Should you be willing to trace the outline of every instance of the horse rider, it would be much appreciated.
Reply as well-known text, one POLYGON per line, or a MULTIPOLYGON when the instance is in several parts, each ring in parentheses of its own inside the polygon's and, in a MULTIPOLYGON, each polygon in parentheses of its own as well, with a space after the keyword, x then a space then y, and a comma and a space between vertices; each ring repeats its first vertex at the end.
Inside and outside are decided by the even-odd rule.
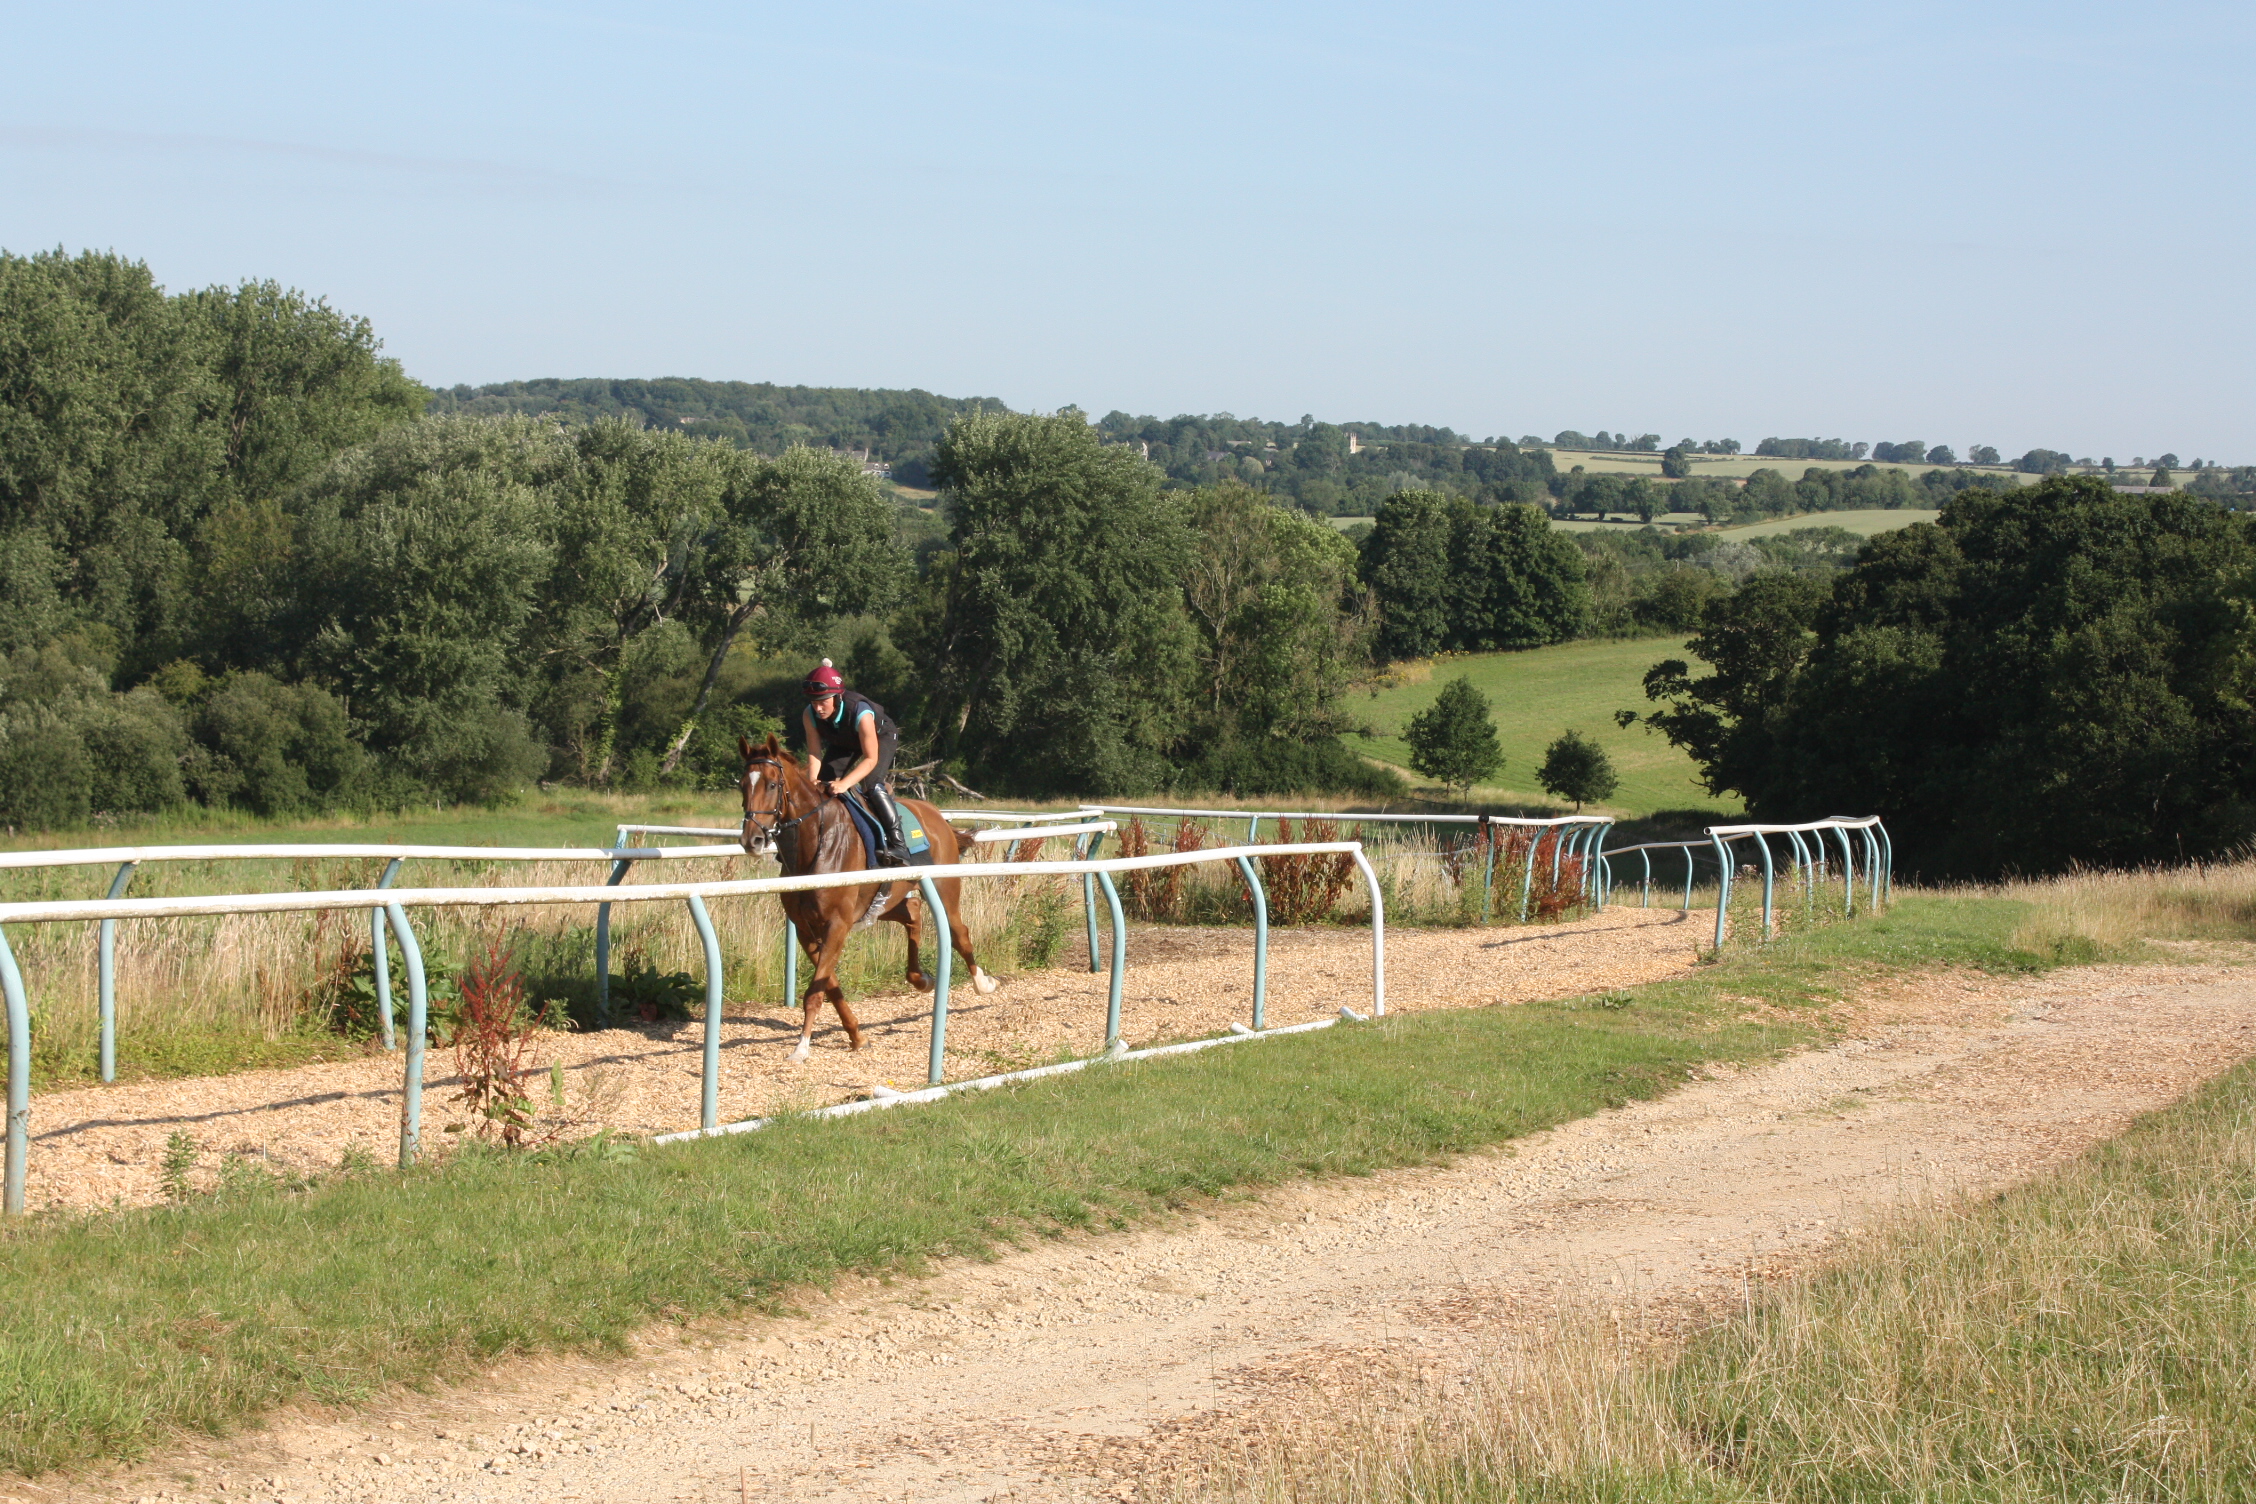
POLYGON ((803 716, 808 752, 808 774, 826 796, 839 796, 858 786, 864 790, 863 804, 875 817, 882 837, 877 862, 884 866, 905 866, 909 859, 898 812, 888 787, 898 740, 898 728, 883 707, 847 687, 827 657, 803 682, 808 703, 803 716))

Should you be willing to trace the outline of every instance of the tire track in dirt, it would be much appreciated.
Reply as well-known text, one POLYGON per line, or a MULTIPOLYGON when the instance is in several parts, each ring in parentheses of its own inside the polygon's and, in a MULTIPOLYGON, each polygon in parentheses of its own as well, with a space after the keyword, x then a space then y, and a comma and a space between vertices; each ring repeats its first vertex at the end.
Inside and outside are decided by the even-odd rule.
POLYGON ((794 1319, 752 1321, 631 1360, 522 1362, 495 1372, 482 1391, 413 1397, 345 1419, 283 1418, 265 1435, 179 1453, 150 1468, 23 1497, 64 1500, 490 1501, 1051 1500, 1130 1498, 1215 1445, 1319 1413, 1381 1376, 1445 1384, 1574 1297, 1701 1304, 1763 1272, 1805 1265, 1863 1220, 1919 1196, 2000 1187, 2065 1159, 2256 1051, 2256 975, 2218 947, 2225 964, 2081 969, 2026 982, 1952 976, 1893 983, 1856 1002, 1862 1021, 1839 1043, 1587 1119, 1448 1166, 1299 1186, 1132 1234, 1075 1236, 901 1286, 845 1283, 794 1319))

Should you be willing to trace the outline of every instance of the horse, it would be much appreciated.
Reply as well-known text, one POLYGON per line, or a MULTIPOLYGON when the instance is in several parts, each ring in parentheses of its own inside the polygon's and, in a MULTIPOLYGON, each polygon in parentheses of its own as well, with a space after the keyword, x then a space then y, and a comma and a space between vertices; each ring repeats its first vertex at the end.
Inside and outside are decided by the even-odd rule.
MULTIPOLYGON (((810 1058, 812 1026, 825 998, 834 1005, 853 1051, 861 1047, 861 1030, 835 974, 848 934, 859 925, 882 919, 901 923, 907 935, 906 979, 919 991, 933 990, 920 965, 919 877, 930 875, 921 868, 870 868, 864 845, 841 797, 824 795, 797 758, 772 735, 759 747, 739 737, 745 767, 740 782, 744 815, 740 841, 749 856, 775 855, 785 875, 871 870, 884 876, 870 883, 779 894, 786 918, 813 962, 814 977, 804 993, 802 1034, 792 1061, 810 1058)), ((993 993, 999 984, 978 965, 959 908, 960 879, 936 879, 933 883, 947 914, 954 949, 963 959, 979 994, 993 993)), ((917 813, 938 865, 961 862, 961 837, 927 801, 902 799, 897 802, 917 813)))

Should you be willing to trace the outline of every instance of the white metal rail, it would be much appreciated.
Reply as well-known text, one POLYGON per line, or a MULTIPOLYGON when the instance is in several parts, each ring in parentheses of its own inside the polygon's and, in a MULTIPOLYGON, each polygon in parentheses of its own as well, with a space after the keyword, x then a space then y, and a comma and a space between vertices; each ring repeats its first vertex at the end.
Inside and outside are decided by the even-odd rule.
MULTIPOLYGON (((30 1015, 27 991, 4 927, 16 923, 97 922, 241 913, 371 910, 397 935, 407 964, 410 999, 400 1142, 401 1162, 412 1163, 419 1147, 423 1057, 426 1045, 427 997, 421 950, 405 911, 407 907, 496 907, 549 904, 686 901, 703 943, 707 969, 700 1126, 717 1128, 722 1004, 722 959, 705 900, 842 887, 876 887, 888 877, 866 871, 702 882, 585 886, 406 889, 30 901, 0 904, 0 991, 4 991, 8 1038, 5 1182, 0 1211, 21 1212, 29 1137, 30 1015)), ((891 881, 915 881, 934 924, 938 951, 929 1075, 936 1086, 944 1074, 945 1033, 953 960, 949 920, 933 884, 964 878, 1019 878, 1049 874, 1079 874, 1103 882, 1113 919, 1112 968, 1107 1027, 1107 1049, 1119 1046, 1121 985, 1125 965, 1124 928, 1112 873, 1231 860, 1250 873, 1254 859, 1349 853, 1365 881, 1372 908, 1372 992, 1374 1016, 1385 1014, 1384 900, 1376 874, 1358 842, 1329 842, 1237 847, 1091 860, 985 863, 889 870, 891 881)), ((1266 973, 1265 903, 1257 911, 1256 1028, 1266 973)))

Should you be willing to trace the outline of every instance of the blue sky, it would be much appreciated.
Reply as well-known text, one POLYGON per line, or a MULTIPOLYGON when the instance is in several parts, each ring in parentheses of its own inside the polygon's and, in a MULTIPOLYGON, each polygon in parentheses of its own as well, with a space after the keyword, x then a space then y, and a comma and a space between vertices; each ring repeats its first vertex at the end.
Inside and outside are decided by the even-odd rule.
POLYGON ((2254 461, 2251 127, 2244 82, 2256 7, 2197 4, 1037 4, 619 5, 454 3, 32 6, 7 2, 8 89, 0 95, 0 247, 112 248, 146 260, 169 287, 270 276, 367 316, 414 376, 437 385, 540 376, 687 376, 930 389, 1030 406, 1445 423, 1477 435, 1625 428, 1676 437, 1802 435, 2254 461))

